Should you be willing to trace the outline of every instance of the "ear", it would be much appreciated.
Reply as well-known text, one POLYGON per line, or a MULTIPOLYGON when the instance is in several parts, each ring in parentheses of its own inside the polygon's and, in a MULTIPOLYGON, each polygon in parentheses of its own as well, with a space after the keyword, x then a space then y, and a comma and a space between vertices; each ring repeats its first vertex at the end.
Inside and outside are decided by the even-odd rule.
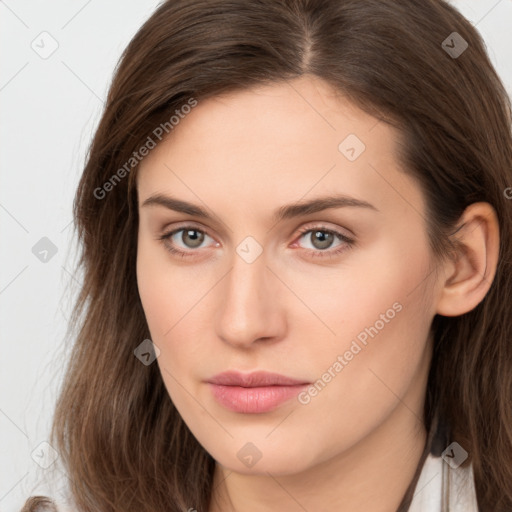
POLYGON ((459 248, 452 258, 443 263, 444 277, 437 306, 437 313, 444 316, 459 316, 472 310, 483 300, 491 285, 495 275, 499 256, 499 225, 495 209, 488 203, 480 202, 469 205, 459 220, 459 228, 452 236, 459 248))

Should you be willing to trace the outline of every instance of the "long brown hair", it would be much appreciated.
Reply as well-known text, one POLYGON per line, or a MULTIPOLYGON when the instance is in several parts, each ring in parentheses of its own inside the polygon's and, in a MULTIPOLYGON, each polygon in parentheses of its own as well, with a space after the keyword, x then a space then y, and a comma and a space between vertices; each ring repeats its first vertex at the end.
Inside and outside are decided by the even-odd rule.
MULTIPOLYGON (((292 79, 307 73, 321 78, 366 112, 398 128, 400 135, 400 157, 409 173, 418 180, 427 200, 429 238, 435 255, 444 258, 453 247, 449 240, 465 207, 474 202, 486 201, 496 209, 500 230, 500 254, 496 276, 484 300, 470 312, 458 317, 435 316, 432 326, 435 344, 425 406, 426 428, 437 413, 450 425, 452 436, 470 455, 465 464, 473 463, 479 509, 496 512, 512 509, 512 204, 505 191, 512 186, 511 103, 505 89, 491 63, 479 32, 453 7, 442 0, 171 0, 162 3, 130 42, 117 67, 100 122, 88 152, 74 204, 75 224, 82 249, 79 266, 84 278, 71 323, 76 330, 76 338, 54 417, 51 438, 63 461, 76 511, 150 512, 208 510, 215 462, 196 440, 172 404, 156 364, 145 366, 134 356, 134 349, 150 335, 137 290, 136 265, 138 217, 135 178, 138 166, 131 158, 172 114, 193 99, 199 102, 219 94, 292 79)), ((37 499, 23 508, 35 511, 37 499)))

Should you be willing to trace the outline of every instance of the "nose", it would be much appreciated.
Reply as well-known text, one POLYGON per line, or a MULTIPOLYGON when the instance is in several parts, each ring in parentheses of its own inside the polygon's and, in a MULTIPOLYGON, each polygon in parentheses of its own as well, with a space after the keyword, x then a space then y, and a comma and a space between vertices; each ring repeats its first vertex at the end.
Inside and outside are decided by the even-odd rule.
POLYGON ((248 263, 235 252, 232 266, 219 289, 217 317, 217 334, 222 341, 234 347, 248 348, 256 342, 267 341, 276 341, 283 338, 286 328, 286 318, 282 301, 283 284, 276 277, 273 271, 268 268, 264 252, 254 262, 248 263))

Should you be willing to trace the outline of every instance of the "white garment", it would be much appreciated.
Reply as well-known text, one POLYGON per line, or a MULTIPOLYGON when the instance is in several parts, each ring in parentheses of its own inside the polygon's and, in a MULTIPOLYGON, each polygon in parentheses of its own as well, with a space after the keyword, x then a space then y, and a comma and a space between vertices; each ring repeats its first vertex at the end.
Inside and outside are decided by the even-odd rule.
POLYGON ((476 495, 472 465, 465 468, 461 466, 454 469, 441 457, 437 457, 429 453, 426 459, 414 491, 414 495, 408 512, 479 512, 476 495))

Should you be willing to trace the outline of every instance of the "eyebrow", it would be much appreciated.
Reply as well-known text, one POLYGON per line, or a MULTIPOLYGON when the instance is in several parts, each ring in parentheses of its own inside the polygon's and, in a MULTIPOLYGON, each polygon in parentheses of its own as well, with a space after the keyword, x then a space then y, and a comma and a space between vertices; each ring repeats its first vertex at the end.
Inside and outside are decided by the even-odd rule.
MULTIPOLYGON (((344 195, 330 195, 306 201, 293 203, 286 205, 280 207, 273 212, 272 221, 276 223, 282 221, 314 213, 333 208, 350 207, 366 208, 378 212, 379 210, 373 205, 363 200, 344 195)), ((158 205, 174 211, 207 219, 212 217, 207 211, 201 207, 188 202, 160 194, 156 194, 148 198, 142 203, 142 207, 153 205, 158 205)))

